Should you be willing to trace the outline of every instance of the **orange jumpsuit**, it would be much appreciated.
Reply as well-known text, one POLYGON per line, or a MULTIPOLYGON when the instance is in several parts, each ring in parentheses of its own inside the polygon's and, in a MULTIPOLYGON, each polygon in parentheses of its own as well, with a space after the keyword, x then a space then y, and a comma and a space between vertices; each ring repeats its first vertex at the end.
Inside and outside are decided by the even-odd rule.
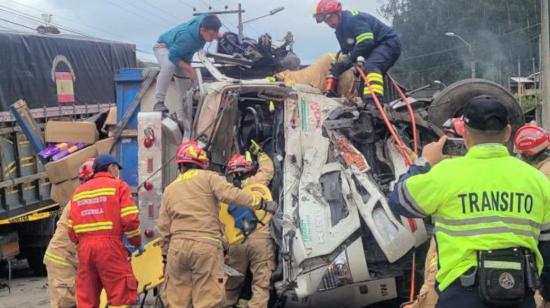
POLYGON ((124 181, 115 178, 107 172, 97 172, 93 178, 80 186, 75 192, 72 198, 68 224, 68 230, 71 240, 78 245, 78 264, 76 286, 77 307, 82 308, 99 306, 101 289, 106 290, 109 305, 130 305, 136 303, 137 295, 137 281, 132 271, 128 253, 123 244, 122 236, 126 235, 130 244, 137 246, 141 244, 141 234, 139 218, 139 211, 132 198, 130 189, 124 181))

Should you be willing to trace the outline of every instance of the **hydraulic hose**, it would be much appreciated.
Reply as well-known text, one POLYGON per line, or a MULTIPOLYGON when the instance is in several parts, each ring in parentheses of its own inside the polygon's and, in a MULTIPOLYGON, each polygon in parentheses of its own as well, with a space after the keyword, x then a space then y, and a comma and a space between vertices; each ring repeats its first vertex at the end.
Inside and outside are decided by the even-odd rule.
POLYGON ((411 103, 403 92, 402 90, 395 81, 389 74, 388 76, 390 81, 402 100, 405 104, 408 110, 412 126, 413 140, 413 149, 414 153, 418 154, 418 150, 417 129, 416 122, 413 109, 411 103))
POLYGON ((356 64, 356 68, 364 82, 366 86, 370 89, 371 95, 375 103, 376 107, 380 113, 392 137, 396 143, 403 158, 407 166, 413 165, 408 152, 408 149, 401 139, 397 133, 395 129, 389 120, 387 115, 381 103, 378 98, 374 93, 374 91, 365 74, 361 66, 356 64))

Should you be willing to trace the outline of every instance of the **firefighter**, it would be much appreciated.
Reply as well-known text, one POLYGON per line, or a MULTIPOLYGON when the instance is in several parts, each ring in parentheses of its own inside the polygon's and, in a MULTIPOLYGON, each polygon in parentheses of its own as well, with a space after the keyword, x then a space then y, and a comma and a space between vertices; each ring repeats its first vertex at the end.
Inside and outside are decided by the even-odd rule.
POLYGON ((260 208, 270 211, 275 211, 275 204, 271 202, 263 202, 260 196, 242 191, 231 184, 222 176, 212 171, 208 171, 208 158, 205 150, 200 147, 196 141, 189 141, 181 144, 177 150, 176 159, 180 173, 177 179, 166 188, 163 195, 157 226, 159 232, 161 249, 165 266, 165 285, 162 297, 164 303, 169 307, 182 307, 207 308, 221 307, 224 299, 224 253, 222 227, 219 217, 219 202, 233 203, 253 209, 260 208))
POLYGON ((197 79, 196 73, 191 66, 192 56, 198 51, 204 47, 206 42, 211 42, 219 37, 219 30, 221 26, 221 22, 217 16, 213 15, 200 15, 186 23, 181 24, 161 35, 154 47, 154 54, 160 66, 160 70, 157 80, 155 92, 155 97, 157 102, 154 108, 155 111, 168 112, 164 102, 169 85, 173 75, 177 73, 175 82, 179 95, 183 95, 197 79))
MULTIPOLYGON (((243 242, 235 244, 229 246, 228 254, 226 258, 227 265, 235 269, 241 273, 246 273, 249 266, 252 276, 252 297, 248 302, 247 307, 252 308, 267 307, 270 293, 269 287, 272 272, 275 267, 275 249, 270 231, 269 224, 262 225, 257 222, 257 218, 252 211, 248 211, 252 220, 247 222, 248 225, 256 224, 256 228, 243 242)), ((251 184, 258 184, 269 185, 273 177, 274 171, 273 160, 258 147, 259 152, 257 154, 258 167, 257 172, 253 161, 240 153, 235 153, 229 161, 226 169, 226 173, 233 178, 234 184, 240 187, 244 187, 251 184)), ((243 277, 230 277, 226 284, 226 297, 225 306, 230 307, 237 304, 245 279, 244 275, 243 277)))
POLYGON ((131 305, 136 303, 137 297, 137 282, 132 270, 128 253, 123 244, 122 236, 125 235, 131 245, 141 246, 141 236, 139 216, 139 211, 132 198, 129 186, 123 181, 118 179, 120 166, 116 160, 109 154, 99 154, 95 160, 93 177, 77 189, 72 197, 68 223, 68 231, 71 240, 78 245, 78 264, 76 284, 76 292, 77 304, 78 308, 99 307, 101 289, 105 289, 109 305, 131 305))
POLYGON ((492 307, 496 305, 508 307, 535 307, 533 293, 537 286, 538 275, 541 271, 541 294, 546 299, 550 299, 550 279, 546 265, 550 259, 550 182, 543 174, 519 159, 510 156, 505 144, 509 141, 511 134, 507 109, 494 97, 484 95, 473 98, 464 109, 464 120, 465 124, 464 139, 468 151, 466 156, 443 161, 442 149, 446 141, 446 137, 425 146, 420 159, 399 179, 389 197, 389 204, 399 215, 422 218, 431 215, 435 223, 435 238, 438 257, 437 287, 439 291, 438 307, 492 307))
MULTIPOLYGON (((366 59, 363 69, 375 95, 383 102, 384 90, 384 75, 397 61, 401 52, 401 45, 399 37, 395 31, 372 15, 354 10, 343 10, 341 3, 335 0, 321 0, 317 5, 314 16, 318 24, 324 22, 334 29, 342 53, 348 56, 337 60, 331 69, 330 74, 336 78, 353 66, 353 64, 360 56, 366 59)), ((362 94, 365 104, 373 101, 371 91, 368 87, 361 85, 362 94)))
MULTIPOLYGON (((526 124, 517 131, 514 137, 514 151, 520 155, 521 159, 525 161, 538 169, 550 180, 550 153, 549 149, 550 145, 550 137, 544 129, 533 124, 526 124)), ((537 307, 545 308, 550 307, 550 304, 541 297, 540 292, 535 295, 535 300, 537 304, 537 307)))
MULTIPOLYGON (((44 263, 47 269, 50 298, 50 304, 52 308, 63 308, 76 307, 75 292, 74 284, 77 269, 76 250, 76 246, 70 241, 67 230, 67 223, 70 210, 70 202, 64 208, 61 215, 58 220, 55 232, 48 245, 44 258, 44 263)), ((81 165, 79 173, 79 179, 82 184, 91 178, 93 174, 93 167, 94 159, 92 158, 87 160, 81 165)))
POLYGON ((527 162, 541 171, 550 179, 550 153, 549 149, 550 143, 550 137, 544 129, 533 124, 527 124, 520 128, 516 133, 514 137, 514 149, 516 153, 520 154, 522 160, 527 162))

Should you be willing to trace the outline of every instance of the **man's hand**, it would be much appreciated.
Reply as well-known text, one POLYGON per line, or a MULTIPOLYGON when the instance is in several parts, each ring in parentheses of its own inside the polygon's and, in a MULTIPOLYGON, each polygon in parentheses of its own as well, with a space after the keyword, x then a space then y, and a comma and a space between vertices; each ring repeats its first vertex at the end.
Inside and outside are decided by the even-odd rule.
POLYGON ((251 140, 250 151, 250 153, 254 155, 258 155, 262 150, 261 146, 253 140, 251 140))
POLYGON ((267 201, 263 200, 261 205, 260 208, 260 209, 270 213, 272 214, 275 213, 278 207, 278 205, 276 202, 272 201, 267 201))
POLYGON ((352 62, 348 59, 345 59, 345 60, 340 61, 333 64, 330 70, 330 73, 336 77, 338 77, 343 73, 353 66, 352 62))
POLYGON ((195 70, 191 68, 191 70, 187 72, 192 83, 194 84, 196 83, 198 78, 197 77, 196 71, 195 70))
POLYGON ((138 256, 142 255, 145 251, 144 246, 142 245, 138 245, 140 246, 135 246, 135 247, 138 252, 136 256, 138 256))
POLYGON ((185 72, 193 83, 195 83, 197 80, 197 75, 195 71, 191 65, 182 60, 183 61, 179 61, 178 66, 181 71, 185 72))
POLYGON ((422 153, 422 157, 432 166, 433 166, 443 160, 443 148, 447 140, 447 136, 442 136, 437 142, 433 142, 424 146, 422 153))

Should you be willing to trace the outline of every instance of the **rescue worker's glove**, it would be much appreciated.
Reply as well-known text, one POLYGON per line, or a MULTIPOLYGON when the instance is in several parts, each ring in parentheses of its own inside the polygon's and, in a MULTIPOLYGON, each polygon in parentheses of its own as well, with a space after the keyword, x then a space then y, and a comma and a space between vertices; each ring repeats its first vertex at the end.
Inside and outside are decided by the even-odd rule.
POLYGON ((254 213, 249 208, 239 207, 233 204, 229 204, 228 211, 232 217, 233 216, 235 222, 234 226, 240 230, 241 230, 242 234, 246 237, 252 233, 256 229, 257 223, 257 219, 254 213))
POLYGON ((338 77, 353 66, 353 64, 350 59, 344 59, 333 64, 330 70, 330 72, 333 76, 338 77))
POLYGON ((276 202, 272 201, 267 201, 263 200, 261 204, 259 209, 262 210, 263 210, 272 214, 276 212, 278 207, 278 205, 276 202))
POLYGON ((250 151, 250 153, 257 156, 259 153, 263 151, 261 147, 258 143, 253 140, 251 140, 250 151))

